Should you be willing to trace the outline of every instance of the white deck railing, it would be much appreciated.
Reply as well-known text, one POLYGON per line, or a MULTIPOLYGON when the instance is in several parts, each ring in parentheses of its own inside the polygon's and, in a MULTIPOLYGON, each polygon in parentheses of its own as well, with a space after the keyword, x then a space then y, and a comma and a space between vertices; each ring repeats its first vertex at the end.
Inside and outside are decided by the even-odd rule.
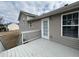
POLYGON ((40 38, 40 32, 41 34, 40 30, 33 30, 29 31, 25 31, 21 32, 22 36, 21 38, 22 42, 22 44, 35 39, 40 38))

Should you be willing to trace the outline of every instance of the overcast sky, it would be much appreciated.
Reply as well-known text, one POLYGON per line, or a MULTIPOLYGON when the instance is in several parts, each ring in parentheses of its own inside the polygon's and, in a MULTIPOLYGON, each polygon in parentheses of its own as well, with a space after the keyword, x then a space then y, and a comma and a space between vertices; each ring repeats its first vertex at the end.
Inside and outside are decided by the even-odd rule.
POLYGON ((35 14, 40 15, 43 13, 45 13, 56 9, 62 7, 66 4, 68 4, 66 3, 70 4, 74 2, 76 1, 48 1, 50 2, 46 1, 36 1, 38 2, 32 1, 6 1, 8 2, 4 1, 0 1, 0 16, 3 16, 3 21, 1 22, 6 23, 14 22, 17 23, 18 21, 17 22, 19 14, 20 10, 21 10, 31 13, 35 14))

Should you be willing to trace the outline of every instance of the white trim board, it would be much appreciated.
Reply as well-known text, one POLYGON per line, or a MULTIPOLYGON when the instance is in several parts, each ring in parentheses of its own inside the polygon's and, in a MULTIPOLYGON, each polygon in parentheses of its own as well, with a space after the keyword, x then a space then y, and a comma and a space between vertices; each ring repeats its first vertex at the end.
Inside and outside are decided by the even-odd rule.
POLYGON ((24 31, 20 33, 28 33, 40 31, 41 30, 31 30, 29 31, 24 31))

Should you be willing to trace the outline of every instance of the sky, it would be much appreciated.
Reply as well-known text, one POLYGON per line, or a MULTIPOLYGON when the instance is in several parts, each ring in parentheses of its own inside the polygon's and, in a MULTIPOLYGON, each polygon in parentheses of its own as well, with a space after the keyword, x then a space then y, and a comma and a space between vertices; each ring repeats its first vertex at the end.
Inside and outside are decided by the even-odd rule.
POLYGON ((18 23, 18 19, 20 11, 20 10, 34 14, 39 15, 44 14, 42 13, 47 13, 48 12, 56 9, 62 7, 66 4, 70 4, 74 2, 77 2, 75 1, 0 1, 0 16, 4 18, 3 19, 1 22, 4 24, 11 23, 18 23))

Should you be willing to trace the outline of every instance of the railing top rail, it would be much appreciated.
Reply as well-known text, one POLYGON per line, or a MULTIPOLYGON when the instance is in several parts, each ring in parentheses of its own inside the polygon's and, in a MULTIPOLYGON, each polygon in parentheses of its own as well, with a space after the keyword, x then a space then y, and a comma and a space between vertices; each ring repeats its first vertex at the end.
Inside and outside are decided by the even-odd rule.
POLYGON ((23 34, 24 33, 28 33, 40 31, 41 30, 29 30, 31 31, 26 31, 20 32, 23 34))

